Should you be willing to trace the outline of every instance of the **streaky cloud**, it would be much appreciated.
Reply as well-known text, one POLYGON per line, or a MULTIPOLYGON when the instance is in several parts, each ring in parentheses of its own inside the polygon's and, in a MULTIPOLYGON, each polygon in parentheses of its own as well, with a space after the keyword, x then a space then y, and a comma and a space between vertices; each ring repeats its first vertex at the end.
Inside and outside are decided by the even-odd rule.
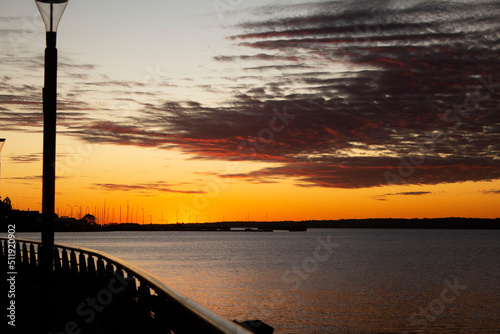
MULTIPOLYGON (((226 81, 223 88, 229 91, 224 101, 210 104, 196 99, 178 100, 149 91, 129 97, 141 107, 138 111, 124 118, 110 120, 103 117, 85 120, 82 114, 86 105, 67 103, 65 132, 91 142, 175 149, 188 153, 195 159, 212 159, 248 162, 266 162, 268 167, 248 173, 220 175, 221 177, 261 183, 292 179, 297 186, 353 189, 385 186, 392 182, 403 185, 428 185, 474 181, 500 180, 500 80, 498 76, 500 40, 500 7, 496 1, 426 1, 402 2, 378 1, 332 1, 311 5, 263 7, 253 12, 255 16, 236 26, 237 32, 227 37, 241 53, 224 54, 213 57, 214 63, 229 68, 213 78, 226 81), (251 71, 252 76, 241 76, 242 68, 251 71), (396 176, 396 181, 388 179, 387 175, 396 176)), ((30 97, 23 101, 14 94, 0 96, 2 124, 27 128, 39 126, 41 116, 29 109, 36 100, 30 97), (16 115, 9 109, 14 100, 28 110, 16 115)), ((95 184, 95 189, 142 191, 148 187, 169 192, 169 185, 142 184, 132 185, 95 184)), ((85 87, 129 88, 132 83, 105 80, 94 83, 84 76, 85 87)), ((209 92, 220 92, 222 88, 211 83, 199 86, 209 92)), ((396 193, 402 196, 420 196, 429 194, 425 191, 396 193)))

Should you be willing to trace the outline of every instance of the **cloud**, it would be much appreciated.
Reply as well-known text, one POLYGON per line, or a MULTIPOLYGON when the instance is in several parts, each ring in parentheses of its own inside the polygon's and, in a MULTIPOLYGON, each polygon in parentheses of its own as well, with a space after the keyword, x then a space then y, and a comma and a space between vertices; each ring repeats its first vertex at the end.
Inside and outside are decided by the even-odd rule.
POLYGON ((263 66, 247 67, 243 69, 248 71, 251 70, 263 71, 268 70, 278 70, 280 71, 292 69, 303 69, 312 68, 312 67, 305 64, 294 64, 290 65, 273 65, 263 66))
MULTIPOLYGON (((9 180, 12 182, 23 183, 27 184, 33 182, 40 182, 40 186, 43 178, 43 176, 41 175, 31 175, 27 176, 14 176, 2 178, 2 179, 9 180)), ((57 180, 66 178, 66 176, 59 176, 55 175, 57 180)))
POLYGON ((17 112, 3 111, 0 115, 0 129, 5 131, 12 130, 27 131, 34 132, 41 131, 43 124, 43 116, 41 113, 25 112, 17 112))
POLYGON ((432 192, 424 191, 411 191, 407 192, 388 193, 384 194, 371 196, 375 200, 382 201, 386 201, 390 199, 387 197, 394 196, 422 196, 432 194, 432 192))
POLYGON ((278 62, 284 61, 297 62, 300 60, 294 56, 285 56, 272 54, 258 53, 260 54, 250 55, 228 56, 214 56, 214 60, 221 62, 226 62, 249 61, 271 61, 275 62, 280 61, 278 62))
POLYGON ((165 148, 177 147, 200 158, 248 161, 268 161, 276 165, 246 174, 220 175, 226 178, 236 178, 254 182, 269 182, 283 178, 295 178, 297 185, 344 188, 376 187, 391 184, 433 184, 500 179, 500 117, 498 109, 500 87, 496 73, 500 64, 497 55, 500 44, 499 25, 493 19, 500 11, 494 2, 418 2, 413 5, 398 6, 393 1, 363 2, 330 2, 311 7, 299 7, 312 13, 274 18, 275 8, 260 12, 264 19, 246 22, 238 26, 244 32, 228 37, 240 47, 258 50, 254 55, 215 56, 216 61, 263 72, 253 78, 253 83, 241 83, 235 78, 234 94, 229 102, 210 107, 196 101, 169 101, 146 106, 141 115, 127 124, 87 127, 88 140, 165 148))
POLYGON ((8 180, 10 183, 23 184, 31 186, 35 183, 39 184, 41 186, 42 179, 42 175, 27 175, 29 176, 25 176, 19 177, 21 176, 2 177, 3 180, 8 180))
POLYGON ((496 195, 500 194, 500 190, 496 189, 492 189, 490 190, 486 190, 482 191, 483 194, 487 194, 496 195))
MULTIPOLYGON (((141 86, 146 94, 126 94, 133 83, 118 83, 108 78, 93 81, 86 77, 73 93, 77 94, 79 89, 111 89, 107 95, 124 94, 141 108, 137 113, 111 119, 92 109, 89 102, 78 104, 68 95, 66 132, 91 142, 176 149, 189 153, 196 159, 212 159, 265 162, 267 167, 250 173, 230 174, 220 176, 254 182, 276 182, 283 179, 293 179, 298 186, 307 187, 359 188, 383 186, 391 183, 421 185, 500 179, 500 80, 498 76, 500 40, 500 8, 496 1, 410 1, 340 1, 294 6, 262 7, 233 28, 234 33, 226 37, 235 45, 230 54, 222 54, 212 58, 215 63, 228 69, 196 87, 218 95, 220 102, 176 100, 141 86), (90 110, 91 120, 83 117, 87 106, 90 110)), ((40 121, 25 103, 25 114, 1 114, 1 118, 14 126, 36 126, 40 121)), ((1 101, 17 101, 7 93, 0 101, 0 106, 9 109, 9 104, 1 101)), ((108 190, 127 186, 98 184, 108 190)), ((138 191, 153 184, 135 185, 138 191)), ((397 195, 425 195, 416 192, 397 195)))
POLYGON ((101 191, 130 191, 136 194, 150 194, 152 190, 163 193, 197 194, 204 193, 200 191, 193 191, 185 190, 173 189, 174 185, 169 184, 162 181, 158 181, 151 183, 125 184, 103 183, 94 183, 90 189, 101 191))
POLYGON ((424 191, 413 191, 411 192, 404 192, 392 193, 388 193, 380 195, 373 196, 374 199, 381 201, 386 201, 388 196, 420 196, 425 195, 432 194, 432 192, 424 191))
POLYGON ((40 180, 42 179, 42 175, 35 175, 31 176, 15 177, 5 177, 5 179, 12 180, 24 180, 29 181, 40 180))
POLYGON ((420 192, 402 192, 394 194, 395 195, 404 195, 415 196, 431 194, 431 192, 428 192, 422 191, 420 192))
POLYGON ((287 163, 277 167, 270 167, 254 172, 243 174, 234 174, 222 175, 222 177, 257 181, 259 180, 287 178, 295 178, 297 185, 304 187, 319 186, 324 187, 349 189, 375 187, 395 184, 404 185, 432 185, 444 183, 453 183, 471 181, 489 181, 500 178, 500 169, 487 161, 483 162, 477 161, 477 165, 468 165, 463 162, 446 161, 446 159, 430 161, 426 164, 415 168, 414 172, 409 177, 394 180, 387 177, 387 173, 398 174, 398 158, 381 158, 365 157, 351 158, 331 158, 328 163, 324 161, 308 163, 287 163))
POLYGON ((35 153, 31 154, 11 154, 9 157, 10 161, 14 163, 29 163, 41 161, 42 157, 42 154, 38 153, 35 153))

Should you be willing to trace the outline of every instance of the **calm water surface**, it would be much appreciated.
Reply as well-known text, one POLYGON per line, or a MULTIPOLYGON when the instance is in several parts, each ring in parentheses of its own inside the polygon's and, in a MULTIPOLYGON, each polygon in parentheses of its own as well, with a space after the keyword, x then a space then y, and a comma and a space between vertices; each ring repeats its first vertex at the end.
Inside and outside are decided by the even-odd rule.
MULTIPOLYGON (((225 317, 238 320, 261 319, 276 328, 275 333, 500 333, 500 231, 440 230, 414 230, 326 229, 303 232, 143 232, 56 233, 56 242, 101 250, 130 262, 153 274, 169 285, 225 317)), ((18 233, 17 238, 40 239, 40 234, 18 233)))

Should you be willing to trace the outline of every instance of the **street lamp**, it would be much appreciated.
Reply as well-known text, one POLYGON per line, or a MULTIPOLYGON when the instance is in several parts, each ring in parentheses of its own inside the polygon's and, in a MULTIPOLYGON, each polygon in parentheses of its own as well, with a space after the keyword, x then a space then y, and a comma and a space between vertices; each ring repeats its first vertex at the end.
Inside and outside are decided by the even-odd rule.
POLYGON ((34 0, 39 10, 45 25, 47 32, 51 32, 56 33, 59 22, 66 7, 69 0, 34 0))
POLYGON ((57 62, 56 33, 59 22, 69 0, 35 0, 45 25, 46 30, 45 75, 43 94, 44 131, 43 140, 43 174, 42 197, 42 246, 40 254, 40 262, 42 282, 41 329, 42 333, 48 333, 52 331, 53 301, 53 262, 54 234, 55 182, 56 138, 56 116, 57 94, 57 62))

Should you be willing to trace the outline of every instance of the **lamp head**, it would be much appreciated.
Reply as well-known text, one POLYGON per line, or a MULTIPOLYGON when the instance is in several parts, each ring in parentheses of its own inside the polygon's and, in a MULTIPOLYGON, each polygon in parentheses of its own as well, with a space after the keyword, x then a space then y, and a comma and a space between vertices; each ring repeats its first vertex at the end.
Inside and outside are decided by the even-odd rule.
POLYGON ((0 138, 0 151, 1 151, 5 142, 5 139, 0 138))
POLYGON ((56 32, 58 24, 67 5, 68 0, 34 0, 39 10, 45 25, 47 32, 56 32))

